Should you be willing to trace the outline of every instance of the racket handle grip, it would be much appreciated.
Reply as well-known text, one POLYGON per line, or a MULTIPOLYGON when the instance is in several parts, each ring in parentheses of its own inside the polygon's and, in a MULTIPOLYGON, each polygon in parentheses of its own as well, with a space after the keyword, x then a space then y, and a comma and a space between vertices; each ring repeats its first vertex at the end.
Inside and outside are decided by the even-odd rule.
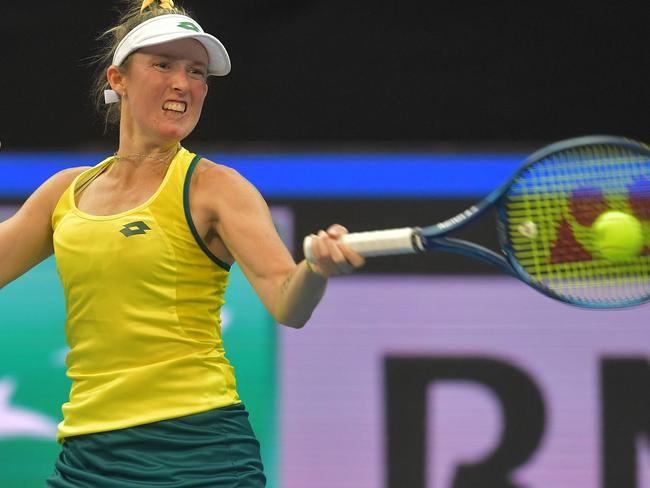
MULTIPOLYGON (((363 232, 346 234, 342 236, 341 241, 343 243, 351 249, 365 257, 384 256, 391 255, 415 253, 422 251, 423 248, 418 228, 403 228, 363 232)), ((303 249, 305 258, 310 262, 313 262, 313 255, 311 251, 311 236, 306 236, 303 242, 303 249)))

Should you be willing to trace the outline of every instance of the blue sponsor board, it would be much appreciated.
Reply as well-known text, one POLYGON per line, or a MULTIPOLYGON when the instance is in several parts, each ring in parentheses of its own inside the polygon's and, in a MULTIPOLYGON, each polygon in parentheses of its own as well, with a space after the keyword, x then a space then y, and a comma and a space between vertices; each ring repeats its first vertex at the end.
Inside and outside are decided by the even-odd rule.
MULTIPOLYGON (((308 153, 298 154, 206 153, 208 159, 234 168, 254 184, 266 198, 421 198, 476 197, 483 196, 507 180, 525 158, 523 153, 484 154, 366 153, 308 153)), ((0 197, 20 199, 28 195, 50 176, 65 168, 95 164, 109 155, 104 153, 77 152, 65 153, 56 152, 22 153, 3 152, 0 156, 0 197)))

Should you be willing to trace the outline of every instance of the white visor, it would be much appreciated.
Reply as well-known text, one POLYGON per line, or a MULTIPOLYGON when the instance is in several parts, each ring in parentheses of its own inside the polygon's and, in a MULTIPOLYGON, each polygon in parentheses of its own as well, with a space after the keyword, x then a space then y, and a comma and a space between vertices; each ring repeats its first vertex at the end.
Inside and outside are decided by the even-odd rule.
POLYGON ((113 58, 113 65, 120 66, 128 56, 128 55, 141 48, 160 44, 180 39, 191 38, 200 42, 206 49, 209 59, 207 75, 223 76, 229 74, 231 67, 230 60, 226 49, 216 37, 204 32, 200 25, 190 17, 177 14, 164 14, 152 18, 138 25, 129 32, 118 45, 113 58))

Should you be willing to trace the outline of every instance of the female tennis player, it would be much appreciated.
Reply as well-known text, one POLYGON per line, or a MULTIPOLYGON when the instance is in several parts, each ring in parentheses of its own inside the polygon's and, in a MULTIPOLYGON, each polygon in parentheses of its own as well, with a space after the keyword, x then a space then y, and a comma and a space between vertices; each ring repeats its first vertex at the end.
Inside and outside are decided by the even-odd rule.
POLYGON ((261 487, 266 484, 258 444, 236 390, 233 368, 226 359, 219 331, 220 312, 231 264, 236 261, 276 321, 292 327, 303 327, 323 295, 328 277, 349 273, 364 264, 363 258, 337 241, 347 231, 338 224, 313 236, 313 264, 295 263, 275 231, 267 205, 255 188, 235 171, 197 156, 179 144, 192 132, 200 117, 210 75, 224 76, 230 71, 230 60, 223 45, 173 2, 145 0, 143 5, 133 5, 103 38, 109 40, 97 84, 106 103, 106 121, 119 123, 119 145, 115 154, 93 167, 74 168, 58 173, 42 185, 12 218, 0 224, 0 288, 54 252, 67 306, 66 336, 70 347, 66 365, 73 384, 57 434, 63 447, 46 487, 261 487))

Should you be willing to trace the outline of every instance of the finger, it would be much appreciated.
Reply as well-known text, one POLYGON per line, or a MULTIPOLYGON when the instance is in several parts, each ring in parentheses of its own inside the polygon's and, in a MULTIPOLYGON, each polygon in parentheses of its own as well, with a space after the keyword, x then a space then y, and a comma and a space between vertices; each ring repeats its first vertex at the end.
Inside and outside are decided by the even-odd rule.
POLYGON ((365 259, 360 255, 338 241, 329 240, 329 245, 334 246, 330 248, 330 255, 334 265, 337 274, 349 274, 365 264, 365 259))
POLYGON ((316 264, 324 274, 328 275, 336 274, 336 270, 332 260, 330 243, 333 241, 328 236, 325 231, 321 230, 312 239, 315 246, 313 249, 313 253, 316 264))
POLYGON ((353 269, 352 265, 348 262, 340 248, 342 244, 338 241, 328 236, 324 236, 323 241, 327 248, 327 253, 323 256, 325 265, 326 265, 332 274, 337 274, 349 273, 353 269))
POLYGON ((365 263, 365 259, 363 256, 349 248, 348 246, 342 244, 338 247, 345 258, 354 268, 358 268, 362 267, 365 263))
POLYGON ((354 268, 346 259, 339 247, 342 244, 336 240, 331 238, 326 232, 319 232, 319 236, 324 247, 319 264, 322 269, 326 269, 330 276, 345 274, 352 272, 354 268))
POLYGON ((324 252, 321 238, 315 234, 310 234, 310 258, 308 261, 308 269, 314 273, 328 279, 331 274, 329 270, 323 264, 323 256, 324 252))
POLYGON ((349 233, 348 232, 347 228, 339 224, 332 224, 327 230, 327 234, 331 237, 335 239, 338 239, 345 234, 349 233))
POLYGON ((327 253, 327 248, 322 237, 324 232, 321 230, 316 234, 312 235, 312 254, 315 262, 319 262, 323 260, 327 253))
POLYGON ((325 231, 321 230, 315 235, 312 234, 312 253, 314 264, 316 264, 320 272, 327 276, 332 276, 346 274, 353 272, 357 268, 365 265, 365 259, 360 255, 350 249, 337 239, 333 238, 329 231, 346 233, 347 229, 340 225, 336 224, 325 231))
POLYGON ((330 258, 337 265, 338 265, 346 261, 345 257, 340 248, 342 244, 337 240, 327 236, 328 237, 325 241, 327 245, 330 258))

